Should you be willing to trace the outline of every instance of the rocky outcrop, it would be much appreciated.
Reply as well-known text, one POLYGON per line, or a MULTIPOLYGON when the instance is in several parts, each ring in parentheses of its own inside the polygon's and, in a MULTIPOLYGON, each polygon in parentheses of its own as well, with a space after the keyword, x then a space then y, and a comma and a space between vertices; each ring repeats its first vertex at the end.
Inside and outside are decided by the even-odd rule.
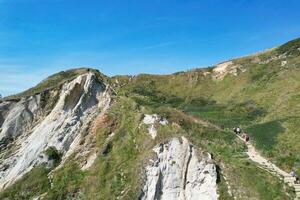
POLYGON ((149 135, 153 138, 151 139, 155 139, 157 135, 157 131, 156 127, 158 124, 163 125, 167 125, 168 123, 168 121, 164 118, 161 117, 156 114, 151 114, 153 115, 147 114, 144 115, 143 123, 147 125, 148 125, 148 131, 149 135))
POLYGON ((6 118, 6 116, 10 107, 12 104, 11 102, 0 102, 0 126, 1 128, 4 121, 4 118, 6 118))
POLYGON ((237 76, 239 72, 244 72, 247 70, 241 65, 236 64, 232 61, 228 61, 219 64, 214 67, 216 68, 213 68, 213 72, 212 76, 214 79, 218 79, 222 80, 227 74, 231 74, 235 76, 237 76))
POLYGON ((216 185, 217 176, 216 167, 211 158, 210 154, 198 152, 194 146, 190 144, 186 138, 182 137, 181 140, 177 138, 174 138, 167 142, 159 145, 153 149, 157 157, 155 160, 151 160, 152 164, 146 167, 146 181, 142 191, 143 191, 140 197, 141 200, 209 200, 217 199, 217 183, 216 185))
POLYGON ((64 83, 58 91, 57 99, 53 100, 55 102, 46 102, 47 106, 53 104, 53 107, 46 112, 44 106, 47 99, 43 99, 40 94, 25 98, 15 103, 2 102, 0 106, 0 113, 3 122, 1 128, 0 139, 2 142, 3 149, 0 154, 1 158, 0 169, 0 190, 6 187, 37 165, 49 161, 45 152, 49 147, 54 148, 58 151, 63 153, 62 162, 73 153, 79 147, 82 142, 82 138, 87 135, 87 130, 92 120, 108 108, 110 101, 110 94, 109 87, 99 80, 94 73, 86 73, 79 76, 70 82, 64 83), (5 105, 8 109, 2 109, 5 105))
POLYGON ((0 140, 0 148, 6 147, 4 146, 8 143, 6 142, 16 138, 26 131, 28 129, 29 129, 33 121, 41 107, 40 103, 41 101, 41 97, 40 95, 36 95, 26 99, 23 99, 19 102, 14 104, 11 109, 8 109, 9 102, 3 102, 1 107, 3 107, 3 113, 7 111, 7 116, 3 116, 3 122, 1 127, 0 140))

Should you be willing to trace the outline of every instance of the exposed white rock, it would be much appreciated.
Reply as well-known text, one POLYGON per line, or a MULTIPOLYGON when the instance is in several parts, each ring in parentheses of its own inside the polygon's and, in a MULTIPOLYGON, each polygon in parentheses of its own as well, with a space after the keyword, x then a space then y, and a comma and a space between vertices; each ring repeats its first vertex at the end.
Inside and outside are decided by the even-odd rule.
POLYGON ((220 79, 222 80, 227 74, 231 74, 235 76, 239 75, 238 74, 238 71, 245 72, 246 70, 243 66, 239 65, 236 64, 231 61, 226 61, 228 62, 224 62, 217 65, 213 68, 213 72, 212 77, 215 79, 220 79))
POLYGON ((162 125, 167 125, 168 123, 167 119, 164 118, 162 119, 158 122, 162 125))
POLYGON ((23 99, 19 102, 15 104, 13 108, 9 111, 2 125, 2 130, 0 134, 0 141, 4 142, 4 140, 13 138, 17 137, 22 134, 25 130, 29 128, 40 107, 40 95, 36 95, 36 96, 31 97, 28 99, 23 99))
POLYGON ((27 172, 31 170, 34 166, 45 161, 44 151, 50 147, 54 147, 59 151, 64 152, 63 161, 78 147, 80 141, 82 129, 86 127, 92 119, 98 115, 100 110, 106 109, 110 99, 109 93, 107 92, 108 88, 105 84, 98 81, 95 74, 91 73, 87 73, 79 76, 72 81, 63 85, 60 92, 59 99, 50 113, 38 123, 34 126, 31 122, 38 111, 40 107, 40 102, 39 95, 35 95, 28 100, 19 102, 11 109, 5 119, 0 136, 2 138, 12 135, 24 134, 24 137, 19 137, 17 141, 18 147, 13 154, 3 159, 0 165, 0 169, 6 164, 5 170, 0 170, 0 190, 8 186, 27 172), (23 127, 27 127, 26 131, 23 127))
POLYGON ((156 160, 146 167, 146 182, 143 188, 143 192, 141 196, 141 200, 213 200, 217 199, 217 186, 216 182, 217 178, 217 174, 215 165, 212 160, 210 154, 206 153, 201 154, 190 144, 186 138, 182 137, 181 141, 177 138, 172 138, 168 143, 161 144, 153 149, 157 156, 156 160))
POLYGON ((86 170, 90 168, 96 159, 97 158, 97 154, 95 151, 93 154, 88 157, 86 162, 85 165, 83 165, 81 169, 84 170, 86 170))
POLYGON ((263 60, 260 62, 258 63, 261 64, 267 64, 271 62, 272 61, 274 61, 282 59, 286 59, 287 57, 286 53, 282 54, 270 57, 269 59, 263 60))
POLYGON ((4 102, 0 103, 0 126, 1 128, 4 121, 4 118, 5 120, 7 114, 10 109, 10 107, 14 104, 10 102, 4 102))
POLYGON ((283 61, 281 61, 281 65, 282 67, 286 65, 287 63, 287 61, 285 60, 283 61))
POLYGON ((205 77, 212 74, 210 73, 212 72, 207 71, 205 72, 203 72, 203 74, 205 77))
POLYGON ((149 135, 153 138, 151 139, 155 139, 157 135, 157 130, 155 126, 157 122, 158 123, 162 125, 167 125, 168 123, 168 121, 166 119, 162 118, 156 114, 151 115, 147 114, 145 114, 143 121, 144 124, 148 125, 148 131, 149 135))

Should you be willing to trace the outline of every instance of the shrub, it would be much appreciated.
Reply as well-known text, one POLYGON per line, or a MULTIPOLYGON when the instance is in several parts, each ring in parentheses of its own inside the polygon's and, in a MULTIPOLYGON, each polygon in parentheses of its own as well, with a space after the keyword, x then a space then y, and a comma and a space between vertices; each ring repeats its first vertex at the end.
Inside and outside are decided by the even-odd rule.
POLYGON ((56 166, 61 162, 62 154, 62 153, 58 151, 55 147, 52 146, 48 148, 45 152, 45 153, 47 156, 49 160, 53 161, 54 166, 56 166))

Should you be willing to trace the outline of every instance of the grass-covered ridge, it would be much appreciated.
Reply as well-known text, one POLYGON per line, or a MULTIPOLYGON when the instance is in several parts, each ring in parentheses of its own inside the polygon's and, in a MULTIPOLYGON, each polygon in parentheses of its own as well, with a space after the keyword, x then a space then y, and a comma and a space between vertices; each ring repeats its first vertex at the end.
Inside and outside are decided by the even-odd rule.
POLYGON ((243 66, 244 72, 238 71, 238 75, 227 74, 222 80, 216 80, 208 73, 213 73, 211 68, 203 69, 199 69, 167 75, 140 75, 127 82, 125 86, 118 89, 120 94, 131 96, 141 105, 157 107, 164 106, 169 106, 194 115, 218 125, 223 128, 230 129, 234 126, 241 126, 244 130, 248 130, 252 140, 263 153, 284 169, 288 171, 294 168, 298 169, 300 174, 300 147, 300 138, 298 132, 299 127, 300 105, 300 39, 296 39, 281 46, 265 52, 245 57, 232 60, 233 65, 243 66))
POLYGON ((26 97, 41 93, 42 92, 56 88, 60 86, 64 83, 70 81, 74 79, 78 76, 85 73, 92 72, 96 74, 101 79, 107 81, 108 79, 107 77, 102 74, 97 70, 89 68, 80 68, 76 69, 73 69, 59 72, 55 74, 50 76, 34 87, 31 88, 21 93, 14 95, 6 97, 2 100, 18 100, 23 97, 26 97))
POLYGON ((0 192, 0 199, 3 200, 28 200, 38 196, 46 192, 47 192, 50 187, 50 183, 47 176, 50 171, 50 170, 46 168, 43 166, 38 166, 34 168, 11 186, 6 189, 2 192, 0 192))
MULTIPOLYGON (((300 115, 300 75, 299 38, 275 49, 259 54, 233 60, 233 64, 243 66, 244 72, 239 71, 237 76, 229 74, 220 80, 213 79, 212 68, 194 70, 167 75, 151 75, 143 74, 135 77, 127 76, 117 76, 108 80, 117 92, 114 102, 107 113, 104 124, 97 131, 96 136, 97 159, 88 171, 82 171, 74 156, 67 161, 63 167, 51 173, 52 188, 47 177, 48 171, 44 168, 37 168, 28 173, 25 178, 20 180, 0 194, 0 199, 29 199, 44 193, 44 199, 89 199, 93 200, 120 199, 127 200, 138 199, 144 180, 143 168, 147 163, 152 154, 152 147, 170 138, 184 136, 190 140, 196 147, 211 153, 218 167, 218 187, 219 199, 249 199, 280 200, 291 199, 293 195, 280 179, 261 169, 247 158, 244 144, 235 137, 231 130, 233 126, 240 126, 250 134, 251 140, 263 154, 287 171, 294 168, 300 172, 300 137, 299 133, 300 115), (146 126, 141 123, 144 113, 155 113, 165 117, 169 122, 167 126, 158 126, 158 135, 153 141, 148 134, 146 126), (204 126, 194 120, 197 118, 217 126, 204 126), (225 176, 234 196, 230 196, 225 176), (29 182, 34 176, 36 181, 29 182)), ((15 99, 57 87, 63 82, 71 80, 80 74, 85 73, 90 69, 79 69, 71 71, 62 72, 50 77, 36 87, 9 99, 15 99)), ((47 154, 55 160, 60 160, 60 154, 51 148, 47 154)))
MULTIPOLYGON (((282 182, 276 177, 263 170, 260 169, 246 158, 244 145, 230 132, 217 130, 213 127, 205 127, 197 123, 188 115, 178 110, 171 107, 162 106, 160 107, 139 105, 133 98, 123 96, 119 96, 107 114, 105 126, 99 128, 96 135, 97 139, 97 147, 99 151, 96 161, 88 171, 84 171, 80 170, 79 166, 72 157, 65 163, 64 167, 54 171, 51 175, 52 187, 46 186, 35 192, 35 194, 44 194, 44 199, 55 199, 59 200, 68 199, 89 199, 93 200, 120 199, 127 200, 138 199, 142 187, 144 182, 143 169, 151 156, 153 147, 161 142, 173 137, 179 137, 184 136, 190 140, 196 147, 211 153, 218 166, 218 192, 221 199, 234 199, 228 193, 228 186, 225 181, 224 176, 226 177, 232 191, 237 199, 253 198, 260 199, 272 200, 277 198, 282 200, 289 199, 282 182), (158 126, 158 135, 156 139, 152 140, 148 133, 146 126, 142 124, 142 118, 144 113, 156 113, 167 118, 169 124, 165 126, 158 126), (111 146, 107 149, 107 145, 111 146)), ((32 188, 25 188, 21 190, 8 190, 4 192, 5 195, 9 191, 14 191, 14 195, 22 195, 24 192, 29 194, 32 188)), ((48 183, 47 177, 43 174, 35 174, 36 180, 44 180, 48 183)), ((19 188, 18 182, 10 188, 19 188)))

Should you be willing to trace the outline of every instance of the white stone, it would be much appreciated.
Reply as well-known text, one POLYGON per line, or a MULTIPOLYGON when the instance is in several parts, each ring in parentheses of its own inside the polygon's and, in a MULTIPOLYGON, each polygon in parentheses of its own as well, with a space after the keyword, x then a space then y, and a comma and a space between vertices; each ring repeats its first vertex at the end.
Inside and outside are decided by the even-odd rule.
POLYGON ((286 65, 287 63, 287 61, 281 61, 281 65, 282 67, 286 65))
POLYGON ((148 125, 154 124, 155 122, 159 120, 159 118, 157 114, 149 115, 150 114, 145 114, 143 121, 143 123, 147 124, 148 125))
POLYGON ((156 114, 151 115, 149 114, 145 114, 144 116, 143 123, 147 125, 148 125, 148 131, 149 135, 153 138, 151 139, 155 139, 157 135, 157 130, 155 126, 157 122, 158 123, 162 125, 167 125, 168 123, 168 121, 167 120, 163 118, 163 119, 159 116, 156 114))
POLYGON ((239 75, 238 74, 238 70, 240 70, 242 73, 246 71, 246 67, 245 69, 242 65, 238 65, 232 62, 233 61, 228 61, 219 64, 214 67, 212 71, 213 71, 212 77, 215 79, 219 79, 222 80, 227 74, 231 74, 235 76, 239 75))
POLYGON ((38 96, 34 96, 25 103, 21 102, 17 103, 10 111, 3 124, 0 138, 10 135, 22 134, 23 136, 18 138, 20 146, 14 153, 7 158, 2 160, 1 165, 10 165, 7 169, 0 172, 0 190, 11 184, 33 168, 36 165, 45 162, 44 150, 52 146, 64 153, 63 162, 69 156, 78 148, 81 136, 81 128, 86 126, 100 111, 106 108, 110 100, 106 85, 97 81, 95 73, 88 73, 79 76, 72 81, 63 85, 57 103, 51 112, 35 126, 32 124, 29 126, 32 120, 33 114, 40 108, 38 96), (30 129, 25 133, 23 128, 26 124, 30 129), (15 127, 12 131, 7 131, 11 127, 15 127))
POLYGON ((217 183, 216 185, 217 175, 216 168, 211 159, 211 157, 208 153, 200 158, 197 155, 196 149, 190 144, 186 138, 182 137, 182 142, 177 138, 173 138, 168 142, 160 145, 154 148, 157 158, 155 162, 146 167, 146 182, 143 188, 143 193, 141 197, 142 200, 158 200, 156 199, 165 200, 213 200, 217 199, 217 183))

